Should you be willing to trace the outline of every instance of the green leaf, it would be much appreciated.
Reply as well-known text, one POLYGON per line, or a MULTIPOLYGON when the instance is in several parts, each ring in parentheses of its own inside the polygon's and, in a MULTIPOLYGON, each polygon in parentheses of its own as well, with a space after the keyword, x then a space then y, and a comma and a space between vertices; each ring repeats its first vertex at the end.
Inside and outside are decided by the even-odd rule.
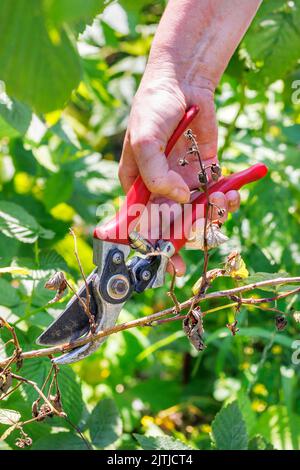
POLYGON ((276 1, 263 3, 269 3, 269 9, 259 11, 256 19, 247 34, 244 41, 245 48, 255 66, 259 71, 259 75, 256 76, 256 81, 262 80, 266 83, 271 83, 278 79, 283 78, 295 67, 300 56, 300 8, 295 1, 293 7, 285 6, 283 2, 276 1), (274 9, 270 11, 272 4, 274 9), (279 9, 280 3, 283 7, 279 9))
POLYGON ((108 4, 110 1, 100 0, 46 0, 46 6, 48 9, 49 16, 54 23, 58 24, 68 23, 73 24, 81 21, 85 23, 89 23, 93 18, 103 10, 104 4, 108 4))
POLYGON ((88 450, 86 443, 78 436, 69 432, 61 432, 49 435, 40 439, 33 443, 32 449, 35 450, 88 450))
POLYGON ((8 267, 0 268, 0 275, 5 273, 6 274, 8 273, 14 275, 18 275, 25 276, 29 274, 31 272, 25 268, 20 267, 16 266, 10 266, 8 267))
POLYGON ((32 152, 32 151, 24 148, 24 144, 20 137, 11 141, 9 147, 11 156, 12 156, 14 166, 17 172, 25 172, 31 175, 35 175, 37 170, 38 165, 37 161, 32 152))
MULTIPOLYGON (((291 277, 288 273, 284 272, 273 273, 261 272, 256 272, 256 273, 252 275, 245 279, 243 279, 242 284, 246 285, 269 280, 273 280, 279 278, 291 277)), ((259 289, 266 291, 274 292, 281 289, 283 285, 277 285, 273 286, 271 285, 262 287, 259 289)))
POLYGON ((249 445, 248 449, 251 450, 273 450, 274 448, 272 444, 266 440, 263 436, 259 435, 256 435, 249 441, 249 445))
POLYGON ((191 450, 191 447, 186 446, 185 444, 178 440, 170 436, 149 436, 134 434, 134 436, 144 451, 145 450, 191 450))
MULTIPOLYGON (((76 425, 79 423, 83 412, 83 405, 81 385, 73 370, 69 366, 65 366, 60 369, 58 377, 59 388, 61 392, 63 409, 72 423, 76 425)), ((26 361, 23 366, 22 371, 24 375, 27 378, 34 381, 41 387, 48 373, 51 365, 48 359, 44 360, 38 359, 36 360, 26 361)), ((31 403, 38 397, 32 387, 24 386, 24 392, 29 402, 31 403)))
POLYGON ((73 89, 77 87, 81 77, 81 67, 78 54, 68 35, 63 29, 58 30, 50 26, 45 15, 44 5, 41 0, 18 0, 14 2, 10 0, 2 0, 1 4, 0 27, 0 79, 5 81, 7 93, 11 96, 31 106, 38 112, 47 112, 64 107, 73 89))
POLYGON ((248 445, 248 439, 246 427, 242 414, 236 401, 224 407, 221 410, 216 416, 212 424, 212 433, 215 444, 218 450, 246 450, 248 445))
POLYGON ((238 404, 240 410, 246 425, 247 430, 249 437, 252 433, 252 431, 256 423, 256 416, 251 406, 251 402, 249 397, 244 390, 240 390, 237 394, 237 398, 238 404))
POLYGON ((14 99, 10 99, 7 95, 2 94, 0 98, 0 116, 12 127, 17 130, 20 134, 24 134, 27 130, 30 124, 31 120, 32 114, 30 110, 27 106, 20 102, 14 99))
POLYGON ((58 204, 62 202, 67 202, 71 196, 73 191, 73 181, 72 174, 63 172, 59 172, 54 174, 48 179, 45 187, 44 196, 44 202, 47 209, 49 210, 58 204))
POLYGON ((291 450, 289 449, 299 450, 300 444, 300 417, 293 413, 289 413, 287 407, 279 405, 275 405, 268 408, 260 417, 257 422, 256 433, 262 435, 266 441, 270 442, 276 449, 283 450, 291 450))
POLYGON ((19 421, 21 417, 20 413, 16 411, 7 409, 0 409, 0 423, 3 424, 9 425, 13 425, 19 421))
POLYGON ((5 235, 9 237, 14 238, 24 243, 34 243, 39 237, 48 239, 53 238, 54 234, 52 231, 43 228, 38 223, 31 215, 18 205, 7 201, 0 201, 0 230, 5 235))
POLYGON ((0 278, 0 305, 2 305, 8 307, 12 307, 19 304, 20 300, 20 298, 16 289, 10 285, 10 283, 4 279, 0 278))
POLYGON ((112 444, 121 436, 122 432, 122 424, 118 409, 117 408, 114 401, 110 399, 105 399, 98 403, 95 408, 94 408, 88 421, 88 426, 90 430, 91 439, 94 445, 99 448, 104 448, 112 444))

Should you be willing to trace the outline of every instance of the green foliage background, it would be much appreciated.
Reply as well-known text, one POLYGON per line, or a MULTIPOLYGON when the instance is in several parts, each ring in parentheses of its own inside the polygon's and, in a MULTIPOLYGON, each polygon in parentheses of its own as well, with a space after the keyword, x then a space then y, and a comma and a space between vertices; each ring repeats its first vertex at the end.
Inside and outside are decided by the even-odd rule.
MULTIPOLYGON (((49 307, 47 303, 52 296, 43 287, 45 280, 56 270, 63 270, 77 283, 81 278, 73 253, 73 242, 67 231, 71 225, 75 228, 85 272, 92 270, 92 228, 98 221, 95 215, 98 206, 117 197, 121 192, 116 174, 126 123, 133 97, 144 69, 152 38, 165 5, 165 1, 37 0, 0 0, 0 155, 0 314, 14 324, 24 350, 35 348, 35 339, 65 305, 67 299, 49 307), (1 268, 18 265, 28 271, 22 274, 6 273, 1 268)), ((293 341, 299 338, 299 328, 290 315, 285 332, 276 333, 272 314, 252 308, 241 308, 239 316, 240 331, 234 338, 224 326, 233 319, 233 309, 225 309, 207 317, 205 324, 207 349, 199 355, 192 350, 176 322, 159 328, 132 330, 111 337, 97 353, 72 367, 61 366, 60 379, 64 407, 71 421, 82 430, 96 448, 137 449, 181 449, 187 446, 198 449, 268 449, 300 449, 299 366, 292 364, 293 341)), ((264 0, 255 20, 229 65, 216 94, 220 134, 220 157, 225 171, 234 171, 259 161, 265 162, 271 170, 266 179, 242 191, 242 204, 239 212, 231 216, 225 227, 231 242, 212 253, 210 267, 218 266, 232 249, 240 250, 251 274, 284 272, 299 276, 300 252, 299 226, 300 214, 299 168, 300 126, 299 83, 300 77, 300 1, 264 0)), ((85 444, 68 424, 55 419, 27 426, 35 449, 85 449, 85 444)), ((134 298, 122 313, 120 322, 160 310, 170 304, 166 287, 134 298)), ((201 273, 202 253, 188 252, 184 254, 188 267, 184 280, 178 281, 177 294, 182 301, 190 296, 191 287, 201 273)), ((37 397, 25 386, 1 403, 1 408, 16 410, 27 420, 31 417, 31 402, 37 397)), ((21 374, 41 384, 49 368, 49 361, 31 360, 24 363, 21 374)), ((299 309, 299 299, 278 302, 278 307, 288 312, 291 305, 299 309)), ((15 448, 16 432, 0 443, 0 448, 15 448)), ((214 288, 231 287, 234 281, 222 278, 214 282, 214 288)), ((220 300, 204 305, 205 309, 221 305, 220 300)), ((0 435, 8 427, 0 424, 0 435)), ((10 351, 1 348, 1 357, 10 351)))

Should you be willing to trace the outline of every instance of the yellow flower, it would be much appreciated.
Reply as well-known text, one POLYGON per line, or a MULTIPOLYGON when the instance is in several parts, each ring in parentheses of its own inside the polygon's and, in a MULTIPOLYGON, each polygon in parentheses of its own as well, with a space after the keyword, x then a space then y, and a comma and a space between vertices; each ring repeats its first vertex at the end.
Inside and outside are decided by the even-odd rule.
POLYGON ((232 252, 228 257, 225 266, 226 274, 235 279, 244 279, 248 277, 249 273, 246 267, 246 265, 240 254, 237 252, 232 252))
POLYGON ((14 179, 14 183, 15 191, 19 194, 25 194, 31 191, 33 183, 33 179, 31 176, 24 172, 20 172, 15 175, 14 179))
POLYGON ((250 363, 246 361, 244 362, 240 365, 241 370, 245 370, 249 369, 250 365, 250 363))
POLYGON ((60 203, 53 207, 50 212, 55 218, 63 221, 66 222, 72 221, 73 218, 76 213, 72 207, 65 203, 60 203))
POLYGON ((274 345, 271 350, 274 355, 278 355, 282 353, 282 347, 279 345, 274 345))
POLYGON ((142 426, 147 428, 148 427, 152 424, 154 423, 154 418, 150 416, 146 415, 141 418, 141 422, 142 426))
POLYGON ((253 387, 253 392, 258 395, 265 396, 269 395, 268 394, 268 392, 264 384, 258 383, 253 387))
POLYGON ((162 418, 158 417, 155 420, 155 424, 159 425, 157 426, 161 426, 165 429, 169 431, 173 431, 175 429, 175 425, 173 420, 169 417, 162 418))
POLYGON ((254 411, 259 413, 263 412, 266 408, 267 406, 266 402, 265 402, 261 400, 257 399, 253 401, 251 406, 254 411))
POLYGON ((105 379, 109 377, 110 373, 109 369, 102 369, 100 373, 100 377, 103 379, 105 379))
POLYGON ((208 424, 204 424, 200 426, 200 431, 204 433, 209 434, 211 431, 211 426, 208 424))
POLYGON ((272 125, 269 129, 269 133, 270 133, 272 137, 278 137, 280 135, 281 131, 279 127, 277 126, 272 125))

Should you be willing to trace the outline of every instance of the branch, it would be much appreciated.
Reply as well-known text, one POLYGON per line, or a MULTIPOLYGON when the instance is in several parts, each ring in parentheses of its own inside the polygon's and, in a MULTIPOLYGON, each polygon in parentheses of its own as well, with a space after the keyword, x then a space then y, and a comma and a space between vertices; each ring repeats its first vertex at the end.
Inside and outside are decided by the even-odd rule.
MULTIPOLYGON (((75 341, 57 346, 24 352, 20 354, 19 359, 23 360, 27 359, 45 357, 54 354, 64 353, 75 348, 122 331, 141 326, 155 326, 155 322, 165 317, 176 314, 179 311, 185 310, 195 303, 195 297, 193 297, 180 304, 175 308, 174 306, 153 314, 124 323, 120 324, 108 329, 99 332, 93 335, 91 334, 75 341)), ((300 283, 300 277, 280 277, 275 279, 262 281, 238 287, 231 289, 214 292, 204 294, 197 298, 197 302, 205 300, 220 298, 227 298, 231 299, 236 295, 256 289, 262 289, 268 286, 274 286, 300 283)), ((239 302, 251 304, 270 302, 274 300, 292 295, 299 292, 300 287, 286 293, 280 294, 276 297, 256 299, 239 299, 239 302)), ((0 368, 17 361, 17 359, 13 354, 12 356, 0 362, 0 368)), ((170 318, 171 322, 175 318, 174 316, 170 318)), ((226 304, 223 308, 227 308, 226 304)), ((210 311, 202 313, 210 313, 210 311)), ((183 318, 178 316, 178 319, 183 318)))

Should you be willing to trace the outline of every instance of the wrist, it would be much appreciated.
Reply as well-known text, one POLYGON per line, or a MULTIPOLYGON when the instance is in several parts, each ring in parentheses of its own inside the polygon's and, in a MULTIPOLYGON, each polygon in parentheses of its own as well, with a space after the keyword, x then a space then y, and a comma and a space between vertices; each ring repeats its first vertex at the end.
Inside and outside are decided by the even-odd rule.
POLYGON ((197 60, 192 56, 182 56, 177 50, 163 47, 152 48, 146 68, 143 80, 144 82, 170 79, 170 86, 174 86, 174 83, 182 89, 189 87, 206 89, 214 93, 222 73, 222 71, 214 70, 208 62, 197 60))

